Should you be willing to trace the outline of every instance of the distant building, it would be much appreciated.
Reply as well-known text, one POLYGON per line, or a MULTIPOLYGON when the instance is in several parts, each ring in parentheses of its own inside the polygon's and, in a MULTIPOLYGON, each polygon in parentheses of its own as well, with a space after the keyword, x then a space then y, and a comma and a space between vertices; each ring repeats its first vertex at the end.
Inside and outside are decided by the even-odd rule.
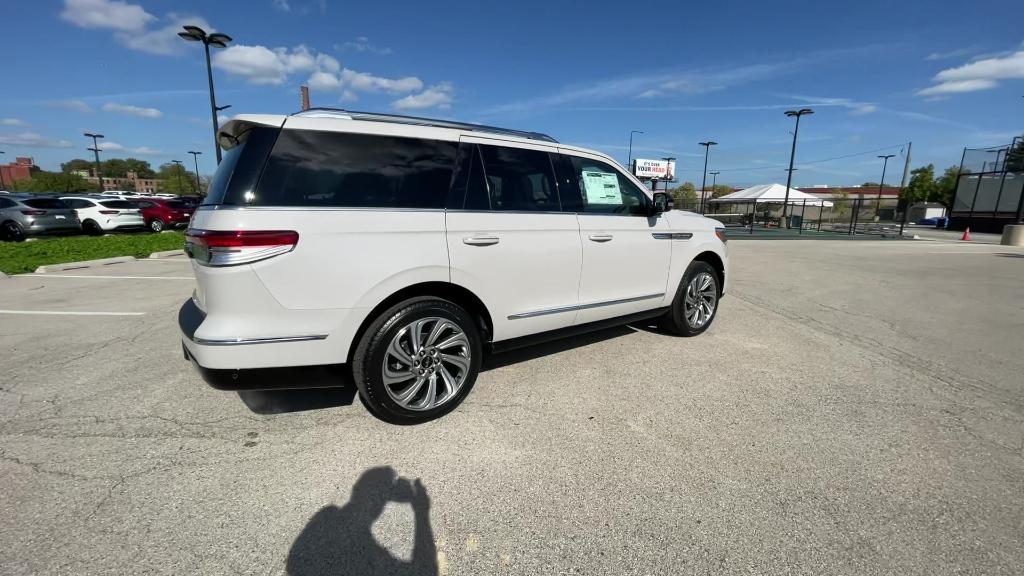
POLYGON ((0 165, 0 174, 4 183, 9 185, 13 181, 29 179, 33 173, 39 172, 41 169, 34 164, 33 158, 29 157, 16 157, 15 161, 4 165, 0 165))
MULTIPOLYGON (((159 192, 159 180, 151 178, 145 178, 139 177, 137 173, 133 171, 129 171, 126 177, 103 177, 104 191, 125 190, 133 190, 140 193, 146 194, 150 194, 159 192)), ((75 171, 92 183, 97 185, 97 179, 94 174, 94 171, 75 171)))

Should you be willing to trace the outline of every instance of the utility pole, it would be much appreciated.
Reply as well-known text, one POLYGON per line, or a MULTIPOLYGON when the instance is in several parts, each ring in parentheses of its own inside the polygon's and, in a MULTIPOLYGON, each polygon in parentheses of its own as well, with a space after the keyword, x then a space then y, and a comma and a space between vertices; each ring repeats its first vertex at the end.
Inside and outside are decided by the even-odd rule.
MULTIPOLYGON (((0 190, 5 190, 6 188, 6 184, 4 183, 3 172, 2 167, 0 167, 0 190)), ((0 150, 0 154, 5 154, 5 152, 0 150)))
POLYGON ((177 179, 179 196, 183 190, 181 180, 181 174, 183 170, 182 165, 182 161, 178 160, 171 160, 176 165, 177 179))
POLYGON ((200 183, 198 164, 197 157, 203 153, 199 151, 191 151, 187 152, 192 155, 193 155, 195 167, 195 172, 196 192, 202 197, 202 191, 200 183))
POLYGON ((630 132, 629 145, 629 149, 627 165, 627 169, 633 174, 632 162, 631 149, 632 151, 633 134, 645 134, 641 131, 634 130, 630 132))
POLYGON ((878 193, 876 201, 875 217, 877 218, 879 216, 880 206, 881 199, 884 182, 886 171, 887 163, 888 159, 894 157, 894 154, 889 154, 887 155, 879 155, 876 157, 884 159, 883 166, 883 170, 881 180, 879 184, 878 193))
POLYGON ((97 140, 104 138, 104 135, 96 133, 84 133, 84 136, 93 139, 93 147, 86 149, 94 152, 95 156, 95 167, 96 175, 98 180, 99 192, 104 193, 105 189, 101 169, 101 165, 99 156, 100 148, 99 150, 97 140))
POLYGON ((908 213, 910 205, 909 199, 905 197, 905 192, 907 185, 910 171, 911 157, 912 142, 908 142, 907 146, 905 162, 901 183, 899 196, 903 201, 903 216, 901 220, 901 228, 900 235, 902 238, 903 230, 907 222, 908 213))
POLYGON ((701 194, 700 211, 702 214, 706 211, 705 207, 706 187, 706 181, 708 158, 710 147, 719 143, 709 140, 704 142, 700 142, 699 145, 705 147, 705 160, 702 181, 701 194))

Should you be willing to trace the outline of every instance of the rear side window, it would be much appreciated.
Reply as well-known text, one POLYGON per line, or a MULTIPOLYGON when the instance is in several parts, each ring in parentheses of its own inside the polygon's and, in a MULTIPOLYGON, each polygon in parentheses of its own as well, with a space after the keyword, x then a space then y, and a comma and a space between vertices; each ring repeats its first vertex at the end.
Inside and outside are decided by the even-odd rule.
POLYGON ((32 208, 41 209, 66 209, 70 207, 62 200, 54 198, 40 198, 36 199, 32 199, 24 200, 22 203, 32 208))
POLYGON ((299 130, 283 130, 279 136, 260 180, 258 189, 248 205, 404 208, 441 208, 449 189, 457 147, 453 142, 346 133, 299 130))
POLYGON ((0 198, 0 208, 9 208, 15 206, 14 202, 8 199, 2 198, 0 198))
POLYGON ((235 136, 236 145, 225 152, 203 200, 203 205, 230 204, 247 204, 253 197, 256 186, 270 150, 273 146, 280 129, 257 125, 235 136))
MULTIPOLYGON (((473 167, 471 171, 465 206, 468 209, 475 209, 503 211, 560 211, 560 205, 552 165, 547 152, 535 150, 484 145, 478 145, 483 171, 483 185, 473 185, 473 167), (480 193, 486 190, 487 198, 480 198, 480 193)), ((477 166, 474 159, 472 166, 477 166)))
POLYGON ((101 201, 100 204, 106 208, 119 209, 134 209, 138 207, 135 203, 124 200, 110 200, 108 201, 101 201))

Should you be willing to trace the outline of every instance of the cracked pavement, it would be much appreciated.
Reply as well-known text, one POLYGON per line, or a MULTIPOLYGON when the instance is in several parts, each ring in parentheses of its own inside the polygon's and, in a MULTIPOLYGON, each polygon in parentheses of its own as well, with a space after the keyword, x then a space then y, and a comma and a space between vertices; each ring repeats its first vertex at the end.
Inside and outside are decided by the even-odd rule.
MULTIPOLYGON (((0 574, 279 574, 294 542, 319 509, 347 504, 356 480, 372 467, 389 466, 404 478, 420 478, 428 494, 439 574, 609 573, 620 574, 1019 574, 1024 572, 1024 269, 1021 249, 941 242, 732 241, 732 287, 710 332, 696 339, 675 339, 644 326, 622 327, 491 358, 466 402, 449 416, 423 426, 397 427, 373 419, 347 389, 290 393, 225 394, 205 386, 181 355, 175 316, 192 289, 187 261, 138 262, 53 275, 20 276, 0 281, 0 309, 140 312, 140 316, 0 316, 0 574)), ((398 558, 411 558, 414 518, 409 505, 395 498, 371 526, 376 543, 398 558)))

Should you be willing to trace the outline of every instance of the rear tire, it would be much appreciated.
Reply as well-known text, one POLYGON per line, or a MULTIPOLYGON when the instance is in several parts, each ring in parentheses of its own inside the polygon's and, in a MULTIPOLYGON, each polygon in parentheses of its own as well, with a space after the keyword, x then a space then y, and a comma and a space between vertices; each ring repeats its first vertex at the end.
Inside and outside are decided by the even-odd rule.
POLYGON ((5 221, 0 227, 0 238, 7 241, 19 242, 25 240, 25 236, 23 228, 16 221, 5 221))
POLYGON ((679 336, 690 337, 702 334, 712 323, 717 313, 721 290, 720 281, 717 271, 705 261, 694 261, 687 267, 669 311, 661 319, 660 326, 665 330, 679 336))
POLYGON ((155 233, 163 232, 165 226, 164 222, 160 218, 156 218, 150 221, 149 226, 150 230, 155 233))
POLYGON ((433 297, 418 297, 401 302, 382 312, 365 330, 352 357, 352 372, 362 400, 369 410, 383 420, 398 424, 417 424, 437 418, 456 408, 470 391, 478 374, 482 353, 482 345, 478 330, 471 317, 463 308, 449 301, 433 297))
POLYGON ((89 235, 96 236, 103 234, 103 230, 98 223, 90 219, 82 222, 82 228, 85 233, 89 235))

